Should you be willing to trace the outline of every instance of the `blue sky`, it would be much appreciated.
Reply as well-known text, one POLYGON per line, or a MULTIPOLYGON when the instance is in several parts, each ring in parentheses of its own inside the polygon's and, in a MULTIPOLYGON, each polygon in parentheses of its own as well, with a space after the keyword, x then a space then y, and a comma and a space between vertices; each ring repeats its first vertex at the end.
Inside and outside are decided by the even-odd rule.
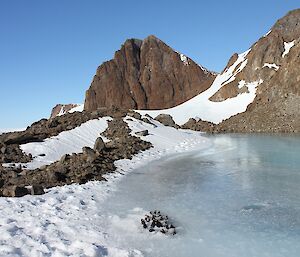
POLYGON ((150 34, 154 34, 175 49, 187 55, 199 63, 212 70, 219 71, 223 69, 231 55, 235 52, 241 52, 247 49, 261 36, 266 33, 275 22, 290 10, 298 8, 300 4, 295 1, 254 0, 250 1, 185 1, 180 0, 167 1, 161 0, 139 1, 133 0, 121 1, 111 0, 107 1, 95 0, 0 0, 0 87, 1 91, 0 112, 0 128, 16 128, 25 127, 35 121, 44 117, 48 117, 52 107, 57 103, 80 103, 84 101, 84 95, 98 66, 104 61, 112 58, 114 53, 127 38, 144 38, 150 34))

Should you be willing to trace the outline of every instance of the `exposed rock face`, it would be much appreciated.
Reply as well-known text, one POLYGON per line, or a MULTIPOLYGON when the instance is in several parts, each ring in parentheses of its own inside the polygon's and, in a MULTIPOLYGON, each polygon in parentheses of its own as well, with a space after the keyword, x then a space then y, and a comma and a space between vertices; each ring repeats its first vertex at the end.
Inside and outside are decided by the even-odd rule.
POLYGON ((105 147, 105 144, 102 138, 100 137, 98 138, 97 139, 95 143, 94 148, 94 149, 97 153, 98 150, 98 152, 102 151, 105 147))
POLYGON ((184 102, 204 91, 209 88, 215 78, 215 74, 198 65, 191 59, 183 55, 176 52, 160 40, 153 36, 149 36, 144 40, 130 39, 126 41, 119 51, 115 53, 114 59, 104 63, 98 68, 91 85, 88 91, 87 89, 84 110, 92 111, 104 106, 108 107, 117 106, 130 109, 162 109, 175 106, 184 102))
POLYGON ((60 116, 67 113, 71 110, 75 108, 81 106, 78 104, 57 104, 52 110, 51 114, 50 119, 54 118, 58 116, 60 116))
MULTIPOLYGON (((300 121, 299 117, 300 109, 300 29, 300 9, 289 12, 285 17, 276 22, 269 33, 261 38, 251 47, 251 51, 247 55, 247 63, 243 70, 236 75, 233 81, 223 86, 214 96, 209 99, 212 101, 222 101, 235 96, 247 89, 241 86, 240 82, 247 83, 258 81, 264 81, 257 87, 256 96, 253 102, 248 107, 246 112, 237 115, 225 121, 216 127, 216 132, 220 131, 241 132, 300 132, 300 121)), ((234 55, 230 62, 231 64, 235 58, 234 55)))

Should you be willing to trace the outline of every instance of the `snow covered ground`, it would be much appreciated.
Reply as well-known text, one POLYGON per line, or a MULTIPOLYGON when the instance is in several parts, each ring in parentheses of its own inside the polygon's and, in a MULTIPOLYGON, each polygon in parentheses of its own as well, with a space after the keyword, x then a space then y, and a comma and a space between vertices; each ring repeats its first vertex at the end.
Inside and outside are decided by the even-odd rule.
POLYGON ((239 57, 234 64, 221 74, 217 76, 211 87, 197 96, 173 108, 161 110, 147 110, 137 111, 143 114, 148 114, 153 117, 153 118, 162 113, 171 115, 177 124, 181 125, 187 122, 191 118, 201 119, 215 123, 219 123, 223 120, 228 118, 236 114, 246 111, 247 106, 252 103, 256 95, 256 89, 258 85, 262 83, 262 81, 252 81, 254 82, 244 84, 248 89, 249 92, 242 93, 235 97, 221 102, 213 102, 208 99, 212 96, 224 86, 229 83, 235 80, 237 74, 243 70, 247 64, 247 54, 251 51, 249 50, 237 56, 239 57))
MULTIPOLYGON (((92 182, 82 185, 72 185, 50 189, 44 196, 26 196, 22 198, 0 198, 0 257, 27 256, 34 257, 39 256, 102 256, 125 257, 135 257, 143 256, 141 252, 135 249, 119 248, 110 239, 109 233, 103 229, 107 219, 101 205, 110 192, 116 189, 118 182, 126 173, 151 161, 167 155, 197 149, 209 148, 211 143, 198 132, 178 130, 170 127, 166 127, 155 121, 155 126, 130 118, 133 120, 126 120, 133 132, 148 129, 150 135, 142 138, 151 142, 155 147, 137 155, 131 160, 120 160, 116 162, 117 172, 107 176, 109 182, 92 182)), ((38 143, 32 148, 26 148, 36 155, 43 153, 49 148, 49 156, 52 162, 71 149, 64 148, 64 144, 70 135, 63 132, 56 138, 60 140, 45 141, 48 143, 38 143), (61 151, 55 157, 50 146, 55 142, 62 145, 61 151)), ((81 129, 87 126, 86 131, 103 130, 105 126, 95 121, 81 125, 81 129)), ((89 145, 90 141, 85 143, 89 145)))
POLYGON ((79 153, 82 152, 82 147, 86 146, 93 147, 95 142, 97 138, 101 136, 104 141, 109 141, 104 137, 99 134, 104 132, 108 126, 107 121, 112 119, 109 117, 105 117, 103 118, 91 120, 74 129, 60 133, 59 135, 47 139, 43 142, 37 142, 24 144, 19 147, 27 154, 32 154, 33 158, 32 162, 25 165, 29 169, 33 169, 41 167, 41 166, 50 164, 58 160, 65 154, 79 153))

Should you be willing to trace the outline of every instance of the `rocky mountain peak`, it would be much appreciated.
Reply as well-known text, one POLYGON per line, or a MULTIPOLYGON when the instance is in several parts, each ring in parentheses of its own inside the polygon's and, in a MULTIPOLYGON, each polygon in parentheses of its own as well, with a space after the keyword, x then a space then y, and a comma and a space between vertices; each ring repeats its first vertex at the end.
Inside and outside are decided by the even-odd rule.
POLYGON ((58 116, 64 115, 65 114, 69 112, 81 111, 82 109, 82 105, 80 104, 57 104, 52 110, 51 112, 50 119, 52 119, 58 116))
POLYGON ((115 54, 113 59, 99 66, 90 87, 86 92, 85 109, 91 111, 103 106, 108 107, 115 106, 124 108, 141 109, 161 109, 173 107, 186 101, 209 88, 215 78, 215 74, 198 65, 192 60, 186 56, 177 52, 152 34, 143 40, 135 39, 128 39, 115 54))

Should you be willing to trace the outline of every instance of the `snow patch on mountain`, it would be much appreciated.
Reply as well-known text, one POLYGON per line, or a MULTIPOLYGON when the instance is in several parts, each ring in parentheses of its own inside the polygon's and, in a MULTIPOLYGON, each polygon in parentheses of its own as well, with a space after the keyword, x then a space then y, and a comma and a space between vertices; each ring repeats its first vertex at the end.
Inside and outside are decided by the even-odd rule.
POLYGON ((234 64, 233 64, 222 73, 217 76, 211 87, 197 96, 189 100, 182 104, 172 108, 161 110, 136 110, 143 115, 148 114, 153 117, 155 117, 162 113, 171 115, 177 124, 181 125, 187 122, 191 118, 196 118, 215 123, 219 123, 225 119, 242 112, 246 111, 247 106, 252 103, 256 95, 257 86, 261 84, 262 80, 242 84, 248 87, 248 92, 242 93, 235 97, 221 102, 213 102, 208 99, 217 92, 224 86, 236 79, 236 75, 246 67, 248 61, 246 57, 251 50, 250 48, 249 50, 239 55, 234 64))
POLYGON ((276 71, 280 68, 279 67, 277 64, 273 63, 264 63, 263 68, 266 67, 275 69, 276 71))
POLYGON ((269 30, 263 37, 265 37, 269 35, 272 31, 273 30, 269 30))
POLYGON ((189 65, 188 59, 185 55, 180 53, 179 56, 180 54, 180 58, 184 65, 189 65))
POLYGON ((241 80, 240 82, 239 80, 238 88, 240 89, 244 87, 245 85, 246 87, 246 83, 245 80, 241 80))
POLYGON ((78 106, 73 108, 72 109, 68 111, 68 113, 81 112, 83 112, 84 108, 84 104, 78 104, 78 106))
POLYGON ((69 110, 70 111, 65 111, 64 106, 62 106, 58 114, 57 115, 57 116, 61 116, 67 113, 82 112, 84 108, 84 104, 75 104, 75 107, 69 110))
POLYGON ((282 59, 283 58, 289 53, 291 48, 295 45, 295 40, 294 40, 290 42, 284 42, 284 49, 285 49, 282 55, 282 59))

